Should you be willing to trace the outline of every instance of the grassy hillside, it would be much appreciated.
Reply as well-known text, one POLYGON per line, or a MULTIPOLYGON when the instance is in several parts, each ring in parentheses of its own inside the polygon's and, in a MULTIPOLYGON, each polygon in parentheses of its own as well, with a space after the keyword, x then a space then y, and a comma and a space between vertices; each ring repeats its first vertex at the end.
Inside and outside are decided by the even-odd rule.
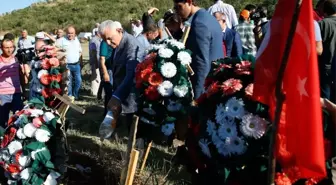
MULTIPOLYGON (((42 2, 34 4, 27 8, 8 13, 0 17, 0 31, 11 31, 18 34, 21 29, 26 28, 30 33, 34 33, 40 30, 49 31, 59 28, 63 28, 71 24, 76 26, 79 31, 86 31, 91 30, 94 23, 103 21, 107 19, 118 20, 127 27, 128 23, 131 18, 141 18, 142 14, 149 7, 155 6, 161 10, 157 16, 161 16, 168 9, 173 7, 173 0, 49 0, 46 2, 42 2)), ((276 0, 225 0, 225 2, 232 4, 238 13, 246 4, 252 3, 255 4, 260 4, 266 2, 270 4, 274 4, 276 0)), ((212 4, 213 0, 197 0, 202 7, 208 7, 212 4)))

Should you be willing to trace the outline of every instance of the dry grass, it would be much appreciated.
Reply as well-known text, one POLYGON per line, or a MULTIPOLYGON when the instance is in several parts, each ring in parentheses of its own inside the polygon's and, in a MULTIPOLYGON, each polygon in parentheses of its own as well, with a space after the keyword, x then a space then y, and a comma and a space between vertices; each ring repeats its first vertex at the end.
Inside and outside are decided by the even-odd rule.
MULTIPOLYGON (((86 109, 86 113, 82 115, 70 109, 67 115, 67 121, 71 122, 67 134, 70 151, 69 170, 69 176, 66 180, 65 184, 70 185, 74 184, 79 185, 100 184, 113 185, 118 183, 122 166, 125 159, 125 154, 127 143, 127 130, 126 126, 118 127, 117 131, 118 139, 115 138, 101 142, 98 136, 98 132, 99 126, 103 118, 103 104, 97 101, 95 97, 89 95, 90 85, 87 80, 89 77, 89 65, 86 63, 82 70, 83 76, 83 85, 80 93, 84 101, 77 101, 76 104, 86 109), (91 173, 80 173, 76 168, 76 164, 91 168, 91 173)), ((147 161, 146 168, 142 174, 137 173, 134 185, 159 185, 188 184, 189 175, 185 172, 183 168, 176 168, 171 165, 171 161, 174 154, 174 149, 157 145, 153 145, 147 161)), ((86 51, 87 44, 83 44, 84 58, 88 58, 86 51)))

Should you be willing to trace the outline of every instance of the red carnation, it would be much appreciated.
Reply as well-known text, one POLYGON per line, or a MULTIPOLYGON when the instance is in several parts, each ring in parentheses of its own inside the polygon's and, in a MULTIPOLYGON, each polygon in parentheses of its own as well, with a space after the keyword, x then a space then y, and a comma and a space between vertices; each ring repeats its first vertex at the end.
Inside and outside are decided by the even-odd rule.
POLYGON ((1 143, 1 148, 3 148, 7 146, 9 142, 9 136, 8 135, 4 135, 3 139, 1 143))
POLYGON ((22 154, 23 156, 23 150, 19 150, 15 155, 15 158, 17 162, 19 162, 19 158, 22 154))
POLYGON ((285 173, 277 173, 275 177, 275 184, 278 185, 292 185, 291 181, 290 180, 286 175, 285 173))
POLYGON ((212 84, 208 87, 207 92, 207 97, 209 97, 217 93, 218 91, 219 93, 220 87, 218 84, 218 82, 216 82, 212 84))
POLYGON ((52 75, 51 77, 51 81, 57 81, 58 83, 61 82, 62 78, 62 74, 57 74, 59 75, 52 75))
POLYGON ((43 85, 49 85, 50 84, 52 79, 50 75, 49 74, 45 74, 41 76, 40 81, 43 85))
POLYGON ((209 77, 205 79, 205 81, 204 86, 206 90, 215 80, 212 78, 209 77))
POLYGON ((249 84, 245 89, 245 92, 246 96, 250 98, 251 96, 252 98, 253 90, 253 83, 249 84))
POLYGON ((51 58, 50 57, 49 62, 52 67, 58 67, 60 64, 59 60, 56 58, 51 58))
POLYGON ((158 94, 157 86, 150 86, 145 90, 144 94, 148 100, 154 101, 158 99, 160 96, 159 92, 158 94))
POLYGON ((235 68, 236 66, 235 72, 239 75, 250 75, 251 73, 251 62, 247 61, 243 61, 240 63, 236 64, 235 68))
POLYGON ((163 78, 159 73, 155 72, 154 72, 150 74, 148 80, 149 84, 153 86, 157 86, 161 84, 163 82, 163 78))
POLYGON ((10 131, 8 138, 8 142, 11 142, 13 139, 14 141, 14 139, 16 135, 17 130, 13 127, 12 128, 11 126, 10 131))
POLYGON ((44 98, 49 98, 50 97, 49 93, 49 89, 48 88, 44 88, 41 93, 44 98))
POLYGON ((51 68, 51 66, 49 62, 49 59, 48 58, 44 58, 41 62, 41 66, 42 68, 47 70, 51 68))
POLYGON ((233 67, 230 65, 224 64, 220 64, 215 70, 214 74, 216 75, 218 73, 226 69, 229 69, 233 67))
POLYGON ((143 70, 142 70, 140 74, 140 77, 141 81, 146 82, 148 82, 149 75, 151 74, 152 70, 151 68, 147 68, 143 70))
POLYGON ((19 173, 20 171, 20 166, 16 164, 9 164, 6 169, 6 171, 7 171, 12 174, 15 173, 19 173))
POLYGON ((229 79, 224 82, 222 88, 223 86, 224 95, 231 95, 238 91, 240 91, 243 86, 242 85, 240 80, 231 78, 232 79, 229 79))

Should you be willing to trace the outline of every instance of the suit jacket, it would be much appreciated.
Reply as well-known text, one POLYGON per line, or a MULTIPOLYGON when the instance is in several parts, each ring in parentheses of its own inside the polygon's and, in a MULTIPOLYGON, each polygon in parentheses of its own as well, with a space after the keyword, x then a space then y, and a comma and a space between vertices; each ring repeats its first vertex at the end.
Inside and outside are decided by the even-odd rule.
POLYGON ((226 51, 227 57, 238 57, 242 55, 243 53, 242 44, 240 36, 236 31, 232 29, 226 28, 225 32, 223 32, 223 40, 225 44, 226 48, 226 51))
POLYGON ((186 44, 186 48, 192 50, 192 61, 191 66, 195 73, 191 78, 195 99, 197 99, 204 91, 204 87, 205 79, 209 72, 211 67, 211 62, 220 58, 224 58, 222 46, 222 31, 220 26, 216 19, 205 10, 201 9, 190 18, 190 22, 191 28, 186 44))
POLYGON ((134 91, 135 83, 134 85, 135 69, 137 65, 145 55, 144 49, 134 36, 131 35, 126 32, 123 32, 123 35, 119 45, 114 51, 112 55, 113 59, 112 65, 113 79, 113 96, 116 96, 122 103, 122 113, 133 113, 137 111, 136 103, 135 101, 136 99, 134 91))

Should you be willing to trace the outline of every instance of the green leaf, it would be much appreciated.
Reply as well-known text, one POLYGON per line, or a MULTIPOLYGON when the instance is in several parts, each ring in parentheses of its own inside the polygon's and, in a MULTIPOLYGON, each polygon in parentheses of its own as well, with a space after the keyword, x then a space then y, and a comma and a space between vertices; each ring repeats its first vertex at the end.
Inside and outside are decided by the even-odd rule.
POLYGON ((59 89, 60 87, 59 83, 56 81, 52 81, 50 85, 50 88, 55 89, 59 89))
POLYGON ((34 151, 38 149, 42 149, 42 148, 47 146, 43 143, 41 142, 39 142, 35 141, 37 142, 32 142, 25 146, 24 149, 25 150, 27 150, 34 151))
POLYGON ((3 136, 4 136, 5 130, 4 128, 0 126, 0 137, 3 136))
POLYGON ((35 155, 35 159, 41 163, 45 165, 51 158, 51 155, 49 150, 47 149, 44 150, 39 152, 38 151, 35 155))
POLYGON ((55 168, 54 164, 50 161, 48 161, 45 163, 45 167, 49 169, 55 169, 55 168))

